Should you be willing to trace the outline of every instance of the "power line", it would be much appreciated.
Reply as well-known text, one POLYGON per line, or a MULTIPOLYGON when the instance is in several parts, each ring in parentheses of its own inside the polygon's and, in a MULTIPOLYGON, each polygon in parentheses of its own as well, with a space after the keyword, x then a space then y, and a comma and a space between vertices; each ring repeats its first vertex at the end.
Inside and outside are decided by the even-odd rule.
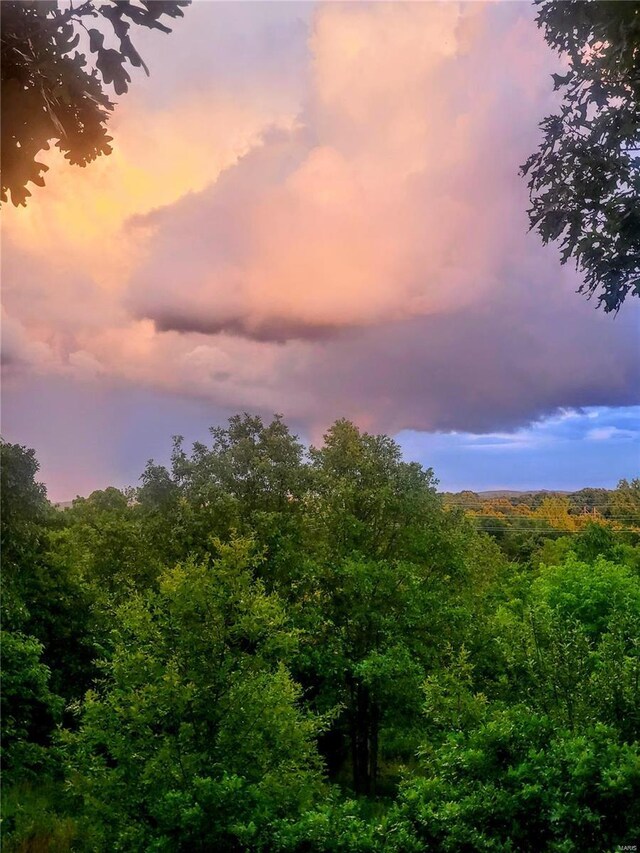
MULTIPOLYGON (((515 507, 520 506, 532 506, 531 502, 523 501, 517 502, 504 498, 492 498, 473 500, 475 499, 465 499, 453 500, 443 497, 443 502, 451 505, 474 506, 481 504, 505 503, 515 507)), ((612 505, 609 501, 581 501, 572 503, 577 504, 592 508, 601 507, 608 507, 612 505)), ((566 501, 571 505, 572 501, 566 501)), ((539 505, 543 502, 539 502, 539 505)))
MULTIPOLYGON (((517 514, 500 516, 500 513, 480 513, 476 514, 469 512, 470 517, 481 518, 491 518, 502 517, 506 520, 516 519, 518 520, 529 519, 532 521, 548 521, 551 519, 540 516, 526 515, 517 514)), ((582 514, 568 514, 568 518, 572 520, 587 520, 591 519, 597 521, 605 522, 628 519, 628 515, 608 516, 595 516, 588 513, 582 514)))
MULTIPOLYGON (((579 535, 584 531, 580 530, 571 531, 556 529, 540 529, 529 527, 516 527, 510 526, 500 527, 478 526, 477 529, 481 532, 501 532, 505 533, 518 532, 524 532, 539 535, 555 535, 562 536, 579 535)), ((628 533, 635 534, 640 534, 640 529, 635 528, 610 528, 611 534, 624 534, 628 533)))

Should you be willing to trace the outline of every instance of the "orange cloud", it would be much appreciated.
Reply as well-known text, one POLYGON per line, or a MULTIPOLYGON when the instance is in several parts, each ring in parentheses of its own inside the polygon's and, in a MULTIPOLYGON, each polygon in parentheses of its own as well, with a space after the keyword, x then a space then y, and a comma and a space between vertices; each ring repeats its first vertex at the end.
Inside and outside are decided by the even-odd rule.
POLYGON ((186 97, 180 104, 169 109, 150 110, 132 100, 123 100, 113 118, 114 152, 83 169, 70 167, 55 148, 43 155, 50 167, 45 190, 38 192, 26 209, 6 209, 4 226, 6 236, 18 247, 77 274, 84 273, 96 284, 109 290, 120 291, 143 254, 140 229, 132 236, 126 224, 130 218, 169 204, 214 182, 223 170, 231 166, 256 143, 263 128, 271 124, 291 125, 293 113, 274 112, 267 102, 261 103, 250 96, 240 99, 219 92, 205 91, 186 97))

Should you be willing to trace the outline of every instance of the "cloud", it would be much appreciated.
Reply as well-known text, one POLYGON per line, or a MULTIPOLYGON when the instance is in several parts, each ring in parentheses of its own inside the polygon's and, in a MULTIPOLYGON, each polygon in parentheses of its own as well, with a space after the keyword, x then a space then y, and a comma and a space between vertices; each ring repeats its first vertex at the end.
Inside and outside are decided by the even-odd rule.
POLYGON ((312 83, 297 130, 265 133, 260 143, 207 189, 137 221, 153 231, 146 260, 134 274, 129 299, 135 315, 156 320, 160 330, 207 331, 231 330, 255 339, 318 338, 338 330, 451 312, 479 302, 499 286, 505 251, 525 251, 525 194, 516 170, 527 149, 517 150, 520 117, 526 115, 530 141, 536 133, 530 107, 545 101, 528 83, 528 74, 542 64, 543 51, 531 61, 519 48, 527 33, 516 18, 505 39, 488 53, 487 10, 455 4, 329 5, 318 10, 311 42, 312 83), (510 73, 518 101, 497 98, 496 84, 503 74, 510 73), (521 198, 518 214, 514 216, 514 193, 521 198))
POLYGON ((591 429, 586 436, 587 440, 594 441, 628 440, 628 439, 637 440, 639 432, 628 429, 623 429, 613 426, 591 429))
POLYGON ((0 351, 0 361, 5 379, 12 383, 21 380, 26 374, 43 375, 59 374, 78 379, 93 379, 103 373, 103 367, 92 353, 78 349, 64 353, 64 348, 48 341, 33 339, 20 321, 10 316, 2 309, 2 345, 0 351))
POLYGON ((44 342, 31 339, 23 325, 17 320, 9 316, 3 308, 2 313, 2 343, 0 355, 0 359, 3 369, 10 374, 26 369, 32 368, 34 372, 45 371, 55 362, 55 357, 50 347, 44 342))
POLYGON ((443 433, 403 432, 397 437, 407 457, 433 467, 441 480, 440 487, 445 490, 459 491, 465 489, 544 489, 577 490, 586 486, 613 488, 620 479, 632 477, 640 459, 640 436, 636 430, 635 439, 589 441, 588 434, 595 418, 608 421, 610 426, 619 425, 626 433, 625 426, 639 424, 640 406, 621 409, 607 408, 564 411, 564 418, 552 417, 503 436, 510 444, 499 444, 501 434, 477 435, 462 433, 443 433))
POLYGON ((493 432, 513 429, 562 409, 635 403, 640 385, 637 309, 627 304, 617 318, 605 316, 575 293, 580 280, 526 229, 526 187, 517 169, 538 141, 537 123, 553 104, 549 73, 558 66, 536 28, 528 4, 449 3, 329 4, 298 13, 292 4, 265 4, 255 15, 241 5, 224 7, 222 25, 216 17, 220 4, 199 4, 186 37, 175 42, 179 61, 117 112, 117 152, 83 171, 57 169, 26 211, 10 212, 6 241, 10 282, 3 297, 21 327, 12 349, 23 370, 80 371, 87 382, 113 381, 170 395, 208 401, 221 410, 281 411, 315 436, 335 417, 347 415, 370 429, 493 432), (209 30, 221 54, 209 63, 205 35, 209 30))

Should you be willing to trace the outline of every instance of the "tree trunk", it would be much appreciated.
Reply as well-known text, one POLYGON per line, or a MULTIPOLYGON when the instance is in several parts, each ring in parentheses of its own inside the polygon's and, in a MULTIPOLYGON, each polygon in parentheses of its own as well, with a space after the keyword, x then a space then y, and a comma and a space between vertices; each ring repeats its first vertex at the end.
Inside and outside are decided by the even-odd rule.
POLYGON ((350 685, 351 703, 350 728, 351 751, 352 769, 352 776, 354 790, 357 794, 358 790, 360 776, 359 769, 358 736, 358 727, 357 710, 355 696, 355 690, 353 684, 350 685))
POLYGON ((371 699, 368 689, 358 684, 352 692, 351 741, 353 780, 354 792, 359 795, 374 795, 378 772, 378 755, 379 711, 375 703, 371 699))
POLYGON ((370 719, 370 740, 369 755, 370 761, 369 784, 370 794, 375 797, 376 791, 378 768, 378 756, 379 746, 378 742, 379 724, 379 712, 377 704, 371 702, 370 719))

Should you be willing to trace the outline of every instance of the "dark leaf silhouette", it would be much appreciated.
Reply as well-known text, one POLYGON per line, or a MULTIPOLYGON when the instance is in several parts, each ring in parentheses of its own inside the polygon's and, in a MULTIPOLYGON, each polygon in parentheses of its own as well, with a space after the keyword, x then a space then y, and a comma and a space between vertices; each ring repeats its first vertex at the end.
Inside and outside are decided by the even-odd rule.
POLYGON ((167 33, 171 31, 160 19, 181 17, 190 0, 133 4, 125 0, 111 0, 99 3, 89 0, 76 7, 63 8, 54 0, 3 0, 1 5, 2 149, 2 201, 10 200, 16 205, 24 205, 31 194, 28 183, 43 186, 46 167, 37 157, 54 142, 71 164, 83 166, 112 150, 106 124, 115 105, 106 87, 111 87, 116 95, 126 94, 131 78, 126 66, 147 68, 130 38, 131 23, 167 33), (87 27, 89 20, 96 26, 87 27))
POLYGON ((537 151, 528 158, 521 171, 527 176, 531 199, 530 224, 540 234, 544 243, 559 241, 562 264, 572 259, 584 277, 579 292, 596 297, 606 312, 617 311, 628 295, 640 295, 640 219, 637 213, 640 199, 640 4, 636 2, 602 2, 598 0, 538 0, 538 21, 550 46, 566 55, 570 68, 565 75, 553 74, 554 89, 564 93, 560 113, 546 117, 541 124, 543 139, 537 151))

